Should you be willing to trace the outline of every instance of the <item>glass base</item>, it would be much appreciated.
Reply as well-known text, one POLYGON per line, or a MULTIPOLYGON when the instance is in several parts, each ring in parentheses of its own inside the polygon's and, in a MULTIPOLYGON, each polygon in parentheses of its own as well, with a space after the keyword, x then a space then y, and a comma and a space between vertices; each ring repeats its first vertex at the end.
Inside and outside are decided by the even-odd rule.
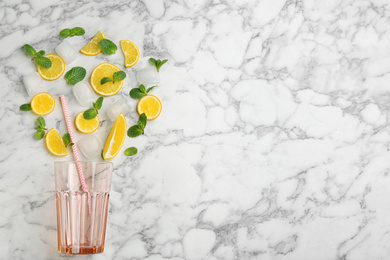
POLYGON ((62 254, 78 255, 87 254, 96 254, 103 253, 104 249, 104 246, 96 247, 84 247, 86 248, 80 247, 79 249, 79 253, 71 253, 74 252, 73 248, 66 246, 65 248, 61 247, 58 248, 58 252, 62 254))

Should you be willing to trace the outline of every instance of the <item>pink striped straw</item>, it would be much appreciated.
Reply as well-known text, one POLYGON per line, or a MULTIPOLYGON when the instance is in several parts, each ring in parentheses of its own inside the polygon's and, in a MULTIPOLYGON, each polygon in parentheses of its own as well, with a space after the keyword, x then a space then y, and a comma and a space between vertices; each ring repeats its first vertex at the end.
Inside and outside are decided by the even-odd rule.
MULTIPOLYGON (((82 190, 88 194, 88 204, 89 214, 91 214, 91 197, 86 185, 81 163, 78 161, 80 161, 78 152, 76 144, 76 140, 73 133, 73 130, 71 122, 66 101, 65 96, 61 95, 60 98, 61 103, 63 110, 64 115, 68 131, 71 141, 74 145, 72 146, 74 158, 76 161, 76 163, 79 175, 80 181, 82 186, 82 190)), ((79 205, 80 209, 81 205, 79 205)))

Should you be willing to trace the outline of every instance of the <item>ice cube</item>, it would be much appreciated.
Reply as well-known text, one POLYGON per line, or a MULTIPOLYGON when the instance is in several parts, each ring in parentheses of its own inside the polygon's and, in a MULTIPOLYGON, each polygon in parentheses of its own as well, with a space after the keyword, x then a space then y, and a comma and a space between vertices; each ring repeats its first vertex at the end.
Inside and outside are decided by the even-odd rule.
POLYGON ((39 93, 43 92, 47 92, 47 88, 45 82, 37 72, 33 72, 33 73, 23 76, 23 82, 25 86, 27 92, 30 97, 32 97, 39 93))
POLYGON ((102 145, 98 138, 93 134, 88 134, 88 135, 84 137, 77 142, 77 147, 82 153, 86 158, 90 160, 95 159, 101 155, 102 145))
POLYGON ((85 107, 90 106, 93 101, 95 101, 95 96, 90 86, 89 86, 84 82, 78 82, 73 88, 73 93, 76 98, 76 99, 80 105, 85 107))
POLYGON ((106 114, 110 120, 115 121, 121 112, 125 114, 125 115, 131 110, 131 106, 123 97, 121 98, 109 106, 106 111, 106 114))
POLYGON ((156 69, 155 67, 146 67, 141 69, 136 72, 136 76, 139 83, 145 85, 145 87, 150 87, 159 83, 160 79, 159 74, 156 69))
POLYGON ((64 60, 66 64, 70 64, 71 63, 77 59, 78 54, 74 47, 67 41, 69 40, 63 40, 61 44, 58 45, 55 49, 55 50, 59 56, 61 56, 64 60))

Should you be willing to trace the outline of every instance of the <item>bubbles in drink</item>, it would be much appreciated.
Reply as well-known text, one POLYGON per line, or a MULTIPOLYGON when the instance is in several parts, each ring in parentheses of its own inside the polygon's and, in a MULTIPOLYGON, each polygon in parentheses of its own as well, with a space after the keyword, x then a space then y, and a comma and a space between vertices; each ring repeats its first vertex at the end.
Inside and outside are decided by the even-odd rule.
POLYGON ((121 98, 109 106, 106 111, 106 114, 110 120, 115 121, 121 112, 125 115, 130 111, 131 107, 129 103, 123 98, 121 98))
POLYGON ((85 107, 90 106, 91 106, 92 102, 95 101, 95 96, 90 86, 86 85, 88 84, 84 82, 78 82, 73 88, 73 93, 76 98, 76 99, 80 105, 85 107))
POLYGON ((77 146, 78 148, 86 158, 90 160, 98 158, 101 154, 102 146, 101 142, 98 139, 94 134, 89 134, 81 139, 77 142, 77 146))
POLYGON ((75 49, 67 40, 63 40, 63 42, 56 47, 55 50, 59 56, 61 56, 64 60, 66 64, 69 64, 76 60, 78 55, 77 51, 75 49))
POLYGON ((150 66, 139 70, 136 72, 136 76, 139 83, 145 85, 146 87, 158 84, 160 80, 159 74, 156 69, 155 67, 150 67, 150 66))
POLYGON ((47 88, 45 82, 37 72, 33 72, 33 73, 23 76, 23 82, 25 86, 27 92, 30 97, 32 97, 39 93, 43 92, 47 92, 47 88))

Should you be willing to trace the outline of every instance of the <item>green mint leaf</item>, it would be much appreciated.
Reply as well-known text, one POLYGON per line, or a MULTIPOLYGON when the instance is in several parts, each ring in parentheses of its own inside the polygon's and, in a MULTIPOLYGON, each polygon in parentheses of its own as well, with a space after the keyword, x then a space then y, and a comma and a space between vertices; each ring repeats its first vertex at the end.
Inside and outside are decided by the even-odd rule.
POLYGON ((65 133, 63 136, 63 140, 66 148, 68 145, 70 145, 71 142, 70 135, 69 133, 65 133))
POLYGON ((85 111, 84 111, 83 115, 84 119, 89 120, 90 120, 96 117, 97 115, 97 113, 95 109, 89 109, 85 111))
POLYGON ((73 85, 81 81, 85 78, 86 74, 86 70, 82 67, 77 67, 74 67, 65 74, 65 78, 68 84, 73 85))
POLYGON ((20 106, 20 110, 23 111, 31 111, 32 109, 30 104, 24 104, 20 106))
POLYGON ((102 148, 101 155, 102 160, 106 160, 104 158, 103 152, 103 149, 102 148))
POLYGON ((42 67, 47 69, 51 67, 52 65, 52 63, 50 59, 46 57, 37 57, 35 60, 36 64, 42 67))
POLYGON ((152 65, 156 66, 156 60, 154 58, 150 58, 149 61, 152 65))
POLYGON ((136 99, 139 99, 146 95, 146 94, 140 91, 139 88, 134 88, 130 90, 129 94, 132 98, 136 99))
POLYGON ((136 147, 129 147, 131 148, 127 148, 124 153, 125 153, 126 156, 135 156, 133 155, 137 154, 138 151, 136 147))
POLYGON ((146 90, 144 85, 142 83, 139 87, 139 88, 142 93, 146 93, 146 90))
POLYGON ((162 61, 161 60, 157 60, 155 66, 157 70, 158 73, 159 71, 159 70, 163 64, 164 64, 169 60, 166 59, 162 61))
POLYGON ((37 140, 41 140, 43 138, 45 134, 44 130, 39 130, 35 132, 35 137, 37 140))
POLYGON ((114 72, 113 77, 113 81, 115 82, 123 80, 126 78, 126 73, 122 71, 117 71, 119 72, 114 72))
POLYGON ((100 110, 102 106, 103 102, 104 97, 103 99, 103 97, 99 97, 96 102, 95 104, 96 106, 94 107, 98 110, 100 110))
POLYGON ((23 46, 26 51, 28 54, 28 55, 33 56, 37 55, 36 54, 36 50, 30 45, 26 44, 23 46))
POLYGON ((45 51, 41 50, 36 54, 41 56, 45 55, 45 51))
POLYGON ((94 102, 92 102, 92 105, 95 110, 97 110, 96 105, 96 103, 94 102))
POLYGON ((138 125, 134 125, 128 129, 127 134, 128 136, 133 138, 138 136, 142 134, 143 132, 143 131, 138 125))
POLYGON ((67 28, 62 30, 61 30, 59 34, 61 38, 66 38, 70 36, 71 30, 72 29, 67 28))
POLYGON ((45 122, 44 118, 42 117, 38 117, 36 120, 36 124, 39 128, 40 126, 40 129, 44 129, 46 125, 45 122))
POLYGON ((143 130, 145 129, 147 122, 147 117, 145 113, 142 113, 139 117, 139 119, 137 123, 138 126, 143 130))
POLYGON ((101 85, 106 84, 104 83, 112 82, 112 79, 108 78, 109 77, 105 77, 101 79, 101 85))
POLYGON ((79 27, 75 27, 71 30, 74 32, 74 35, 79 36, 81 36, 85 34, 85 30, 83 28, 79 27))
POLYGON ((70 147, 74 145, 74 143, 70 143, 69 145, 70 147))
POLYGON ((107 39, 102 39, 99 43, 100 48, 101 48, 103 53, 109 55, 114 54, 116 52, 117 48, 117 46, 111 41, 107 39))
POLYGON ((148 93, 154 88, 158 86, 153 86, 149 88, 146 90, 146 93, 148 93))

